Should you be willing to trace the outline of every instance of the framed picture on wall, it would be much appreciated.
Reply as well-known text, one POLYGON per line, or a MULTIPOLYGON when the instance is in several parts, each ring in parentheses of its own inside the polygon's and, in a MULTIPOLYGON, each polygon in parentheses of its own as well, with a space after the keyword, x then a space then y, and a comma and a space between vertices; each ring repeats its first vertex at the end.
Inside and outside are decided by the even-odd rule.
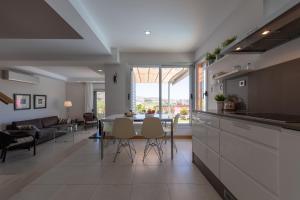
POLYGON ((31 109, 31 95, 29 94, 14 94, 14 110, 24 110, 31 109))
POLYGON ((47 107, 47 96, 45 95, 34 95, 34 109, 43 109, 47 107))

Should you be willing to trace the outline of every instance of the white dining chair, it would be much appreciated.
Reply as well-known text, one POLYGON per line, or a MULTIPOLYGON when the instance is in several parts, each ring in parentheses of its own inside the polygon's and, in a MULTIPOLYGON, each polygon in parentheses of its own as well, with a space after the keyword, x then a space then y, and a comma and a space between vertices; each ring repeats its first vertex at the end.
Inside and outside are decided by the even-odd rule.
POLYGON ((114 120, 113 125, 112 132, 112 136, 116 138, 117 142, 117 149, 113 160, 115 163, 118 155, 121 151, 121 148, 128 147, 129 152, 127 151, 131 160, 132 163, 134 159, 133 153, 137 153, 136 152, 132 139, 135 135, 135 133, 133 125, 133 121, 127 118, 118 118, 114 120))
MULTIPOLYGON (((176 114, 173 120, 173 137, 178 127, 178 123, 180 115, 179 113, 177 114, 176 114)), ((162 128, 164 129, 165 144, 167 143, 167 139, 168 135, 171 135, 171 126, 167 126, 162 128)), ((172 141, 174 142, 173 145, 174 143, 173 147, 175 148, 177 154, 178 150, 177 146, 174 140, 172 141)))
POLYGON ((164 131, 161 122, 159 118, 152 117, 148 117, 144 119, 142 127, 142 132, 141 130, 142 135, 146 138, 146 143, 144 151, 143 162, 151 150, 152 148, 158 156, 158 157, 161 163, 162 161, 162 157, 163 153, 162 144, 163 140, 162 140, 164 136, 164 131))

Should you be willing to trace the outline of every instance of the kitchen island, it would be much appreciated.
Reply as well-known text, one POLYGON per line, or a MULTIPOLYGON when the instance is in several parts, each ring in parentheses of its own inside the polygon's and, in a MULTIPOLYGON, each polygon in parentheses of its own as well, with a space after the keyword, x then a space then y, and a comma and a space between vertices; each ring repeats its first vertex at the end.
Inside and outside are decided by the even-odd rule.
POLYGON ((300 126, 298 122, 300 118, 297 116, 270 114, 238 113, 220 113, 212 111, 194 111, 192 119, 193 129, 193 161, 203 173, 221 196, 225 199, 232 199, 251 200, 255 199, 272 200, 294 200, 299 199, 300 195, 299 187, 300 183, 300 159, 296 159, 300 152, 300 126))

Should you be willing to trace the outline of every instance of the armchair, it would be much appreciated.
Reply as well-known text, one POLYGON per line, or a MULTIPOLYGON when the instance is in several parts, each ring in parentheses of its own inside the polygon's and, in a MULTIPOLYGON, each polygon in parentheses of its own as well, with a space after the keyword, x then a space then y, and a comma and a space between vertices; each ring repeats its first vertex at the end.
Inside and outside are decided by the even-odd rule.
POLYGON ((83 114, 84 124, 84 128, 87 129, 87 127, 91 126, 92 128, 94 125, 98 126, 98 120, 96 116, 95 117, 94 113, 90 112, 92 113, 85 113, 83 114))
POLYGON ((36 154, 36 144, 37 136, 36 129, 31 129, 33 130, 14 130, 4 131, 0 131, 0 147, 2 151, 1 154, 0 159, 1 157, 3 163, 6 159, 6 155, 8 150, 17 149, 26 149, 30 150, 32 146, 33 148, 33 153, 34 157, 36 154))

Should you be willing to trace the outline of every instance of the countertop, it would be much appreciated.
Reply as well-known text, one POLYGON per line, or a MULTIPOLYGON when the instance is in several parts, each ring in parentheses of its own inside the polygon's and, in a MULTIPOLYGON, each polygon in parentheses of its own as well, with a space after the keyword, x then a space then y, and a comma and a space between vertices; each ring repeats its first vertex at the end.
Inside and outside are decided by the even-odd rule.
MULTIPOLYGON (((293 122, 287 122, 287 120, 281 119, 270 119, 266 117, 264 117, 250 116, 244 113, 240 112, 219 112, 212 110, 205 111, 201 110, 195 110, 192 112, 197 112, 214 115, 224 117, 226 117, 238 119, 255 122, 266 124, 270 125, 279 126, 286 129, 292 129, 290 130, 300 131, 300 121, 298 122, 297 123, 295 119, 293 122)), ((297 117, 299 116, 294 116, 297 117)))

